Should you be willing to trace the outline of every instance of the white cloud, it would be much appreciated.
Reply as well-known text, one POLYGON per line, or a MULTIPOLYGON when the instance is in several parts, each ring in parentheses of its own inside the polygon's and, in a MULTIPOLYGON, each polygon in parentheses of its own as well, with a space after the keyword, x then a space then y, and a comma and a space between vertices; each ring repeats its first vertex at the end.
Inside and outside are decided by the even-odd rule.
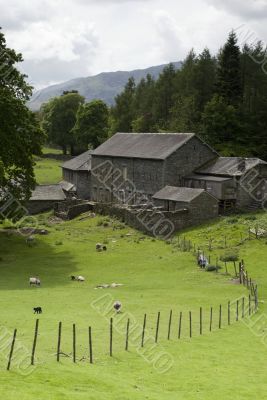
POLYGON ((154 14, 154 22, 157 34, 155 46, 154 51, 158 52, 164 61, 165 62, 176 61, 177 55, 183 53, 185 49, 184 50, 182 42, 180 39, 183 35, 182 29, 178 25, 177 21, 167 12, 164 10, 157 10, 154 14))

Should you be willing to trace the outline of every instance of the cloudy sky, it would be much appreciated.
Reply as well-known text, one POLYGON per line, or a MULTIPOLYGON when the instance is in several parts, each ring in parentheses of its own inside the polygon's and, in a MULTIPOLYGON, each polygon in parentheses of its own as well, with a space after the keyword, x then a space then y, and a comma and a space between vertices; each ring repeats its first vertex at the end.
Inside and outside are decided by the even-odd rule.
POLYGON ((24 54, 23 71, 28 74, 31 83, 38 88, 77 77, 93 75, 105 71, 128 70, 182 60, 192 46, 197 52, 208 46, 214 53, 225 40, 229 31, 233 28, 238 30, 241 43, 247 36, 251 42, 260 39, 267 42, 267 0, 102 0, 8 0, 0 0, 0 22, 9 46, 24 54))

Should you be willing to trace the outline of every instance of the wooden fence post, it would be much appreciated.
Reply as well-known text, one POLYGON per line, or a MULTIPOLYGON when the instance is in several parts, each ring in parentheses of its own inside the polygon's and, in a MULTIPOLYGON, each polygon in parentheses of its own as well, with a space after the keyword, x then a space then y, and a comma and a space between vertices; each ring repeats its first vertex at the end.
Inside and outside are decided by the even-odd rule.
POLYGON ((110 355, 112 358, 113 350, 113 318, 110 318, 110 355))
POLYGON ((200 307, 200 335, 202 335, 202 307, 200 307))
POLYGON ((170 310, 169 320, 168 327, 168 334, 167 339, 170 340, 171 327, 172 319, 172 310, 170 310))
POLYGON ((159 329, 160 317, 160 312, 159 311, 157 317, 156 330, 155 341, 157 344, 158 340, 159 329))
POLYGON ((128 351, 128 347, 129 335, 129 331, 130 321, 129 317, 127 321, 126 332, 126 339, 125 350, 128 351))
POLYGON ((36 347, 37 341, 38 330, 39 324, 39 319, 36 319, 35 329, 34 336, 32 351, 31 360, 31 365, 34 365, 34 359, 36 347))
POLYGON ((93 364, 93 358, 92 343, 92 334, 91 325, 89 328, 89 355, 90 363, 93 364))
POLYGON ((220 303, 219 310, 219 329, 221 329, 222 314, 222 307, 220 303))
POLYGON ((181 333, 182 321, 182 312, 180 312, 179 318, 179 322, 178 335, 178 339, 182 338, 181 337, 181 333))
POLYGON ((61 340, 62 324, 62 322, 59 322, 58 332, 58 336, 57 351, 57 362, 59 362, 60 358, 60 354, 61 340))
POLYGON ((236 321, 240 320, 239 319, 239 300, 237 300, 236 303, 236 321))
POLYGON ((77 325, 73 324, 73 362, 76 363, 76 326, 77 325))
POLYGON ((231 323, 230 310, 230 301, 228 301, 228 325, 232 324, 231 323))
POLYGON ((242 318, 244 318, 245 312, 245 299, 243 296, 242 301, 242 318))
POLYGON ((142 332, 141 347, 145 346, 144 345, 145 330, 146 326, 146 314, 144 314, 143 327, 142 332))
POLYGON ((192 315, 190 310, 189 312, 189 329, 190 339, 192 336, 192 315))
POLYGON ((12 340, 10 352, 9 357, 7 368, 7 370, 10 370, 11 363, 14 349, 16 337, 17 331, 17 329, 15 329, 13 334, 13 338, 12 340))
POLYGON ((211 306, 210 311, 210 324, 209 329, 211 333, 212 328, 212 324, 213 314, 213 309, 211 306))

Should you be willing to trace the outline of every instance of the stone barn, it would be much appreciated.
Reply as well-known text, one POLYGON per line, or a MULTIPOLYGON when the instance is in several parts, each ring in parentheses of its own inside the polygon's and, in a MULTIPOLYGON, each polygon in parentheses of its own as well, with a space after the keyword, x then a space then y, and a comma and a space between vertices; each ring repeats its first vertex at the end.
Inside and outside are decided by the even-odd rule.
POLYGON ((80 155, 66 162, 62 166, 62 170, 63 180, 60 184, 65 192, 72 195, 75 194, 82 199, 90 199, 91 197, 91 150, 88 150, 80 155))
POLYGON ((178 186, 182 186, 182 178, 187 175, 192 173, 203 164, 218 158, 218 153, 193 133, 117 133, 92 152, 92 200, 99 202, 122 203, 129 203, 128 198, 133 203, 140 201, 140 198, 145 197, 150 201, 155 193, 167 185, 178 186))
POLYGON ((62 189, 60 185, 54 184, 56 185, 41 185, 37 186, 33 191, 29 200, 26 207, 30 214, 36 214, 53 209, 56 203, 62 202, 62 201, 66 200, 66 196, 62 189))

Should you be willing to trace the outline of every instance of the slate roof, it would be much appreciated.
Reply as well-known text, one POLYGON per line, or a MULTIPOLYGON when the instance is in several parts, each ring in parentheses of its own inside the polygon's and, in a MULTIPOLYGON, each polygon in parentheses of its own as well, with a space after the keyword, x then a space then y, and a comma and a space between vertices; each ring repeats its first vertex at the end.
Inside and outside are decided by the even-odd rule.
POLYGON ((117 133, 94 150, 92 154, 95 155, 117 157, 151 159, 158 159, 163 160, 194 137, 195 133, 117 133))
POLYGON ((37 188, 34 189, 30 198, 30 201, 59 201, 67 199, 60 185, 58 184, 54 184, 56 185, 40 185, 35 187, 37 188))
POLYGON ((64 191, 69 192, 76 192, 76 190, 77 190, 75 185, 74 184, 63 180, 64 181, 59 182, 59 184, 64 191))
POLYGON ((156 193, 152 196, 154 199, 165 200, 169 200, 179 202, 190 202, 201 194, 206 191, 203 189, 199 189, 183 187, 165 186, 165 187, 156 193))
POLYGON ((210 175, 192 174, 194 175, 187 176, 183 179, 201 180, 216 182, 222 182, 231 180, 231 177, 214 176, 210 175))
POLYGON ((71 160, 65 162, 62 166, 63 169, 66 169, 76 171, 87 171, 91 170, 91 156, 92 150, 88 150, 80 155, 71 159, 71 160))
POLYGON ((226 176, 241 176, 254 167, 260 164, 267 164, 266 162, 258 158, 253 158, 231 157, 220 157, 217 159, 209 162, 195 171, 196 173, 205 174, 219 175, 226 176))

